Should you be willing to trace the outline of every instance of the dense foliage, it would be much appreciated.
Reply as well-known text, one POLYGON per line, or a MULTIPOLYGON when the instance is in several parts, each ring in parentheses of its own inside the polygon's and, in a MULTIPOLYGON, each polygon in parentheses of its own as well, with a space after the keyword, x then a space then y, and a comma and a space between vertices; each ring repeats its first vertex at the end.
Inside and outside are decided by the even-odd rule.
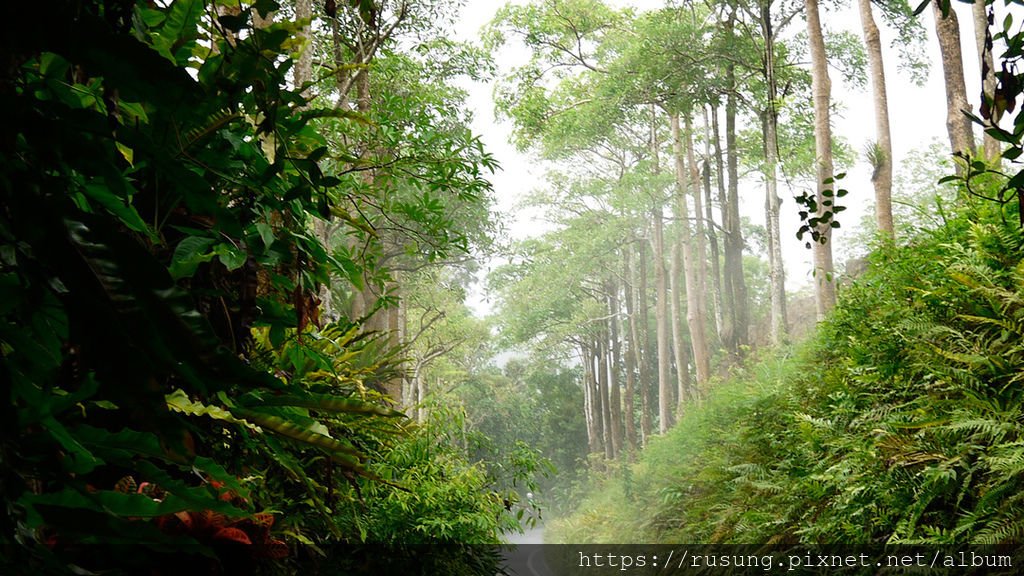
POLYGON ((384 203, 385 191, 346 176, 374 168, 332 140, 354 147, 370 142, 380 154, 416 130, 430 134, 429 115, 399 118, 400 130, 339 107, 315 108, 306 96, 288 85, 293 51, 302 46, 299 23, 269 18, 280 6, 268 0, 247 4, 179 0, 174 2, 70 0, 12 5, 8 16, 18 23, 0 42, 0 98, 7 115, 0 132, 0 378, 3 394, 0 451, 0 573, 243 573, 310 568, 353 543, 496 542, 500 530, 515 527, 489 477, 452 444, 443 428, 413 425, 385 402, 379 390, 401 370, 399 352, 377 335, 360 330, 361 317, 325 324, 319 317, 319 289, 331 281, 347 281, 349 293, 373 277, 378 221, 392 211, 436 255, 465 250, 469 241, 443 218, 447 199, 456 209, 479 214, 487 185, 477 163, 446 149, 443 157, 402 158, 407 195, 384 203), (315 218, 332 222, 339 234, 359 238, 365 255, 330 247, 313 232, 315 218), (347 207, 375 202, 384 214, 350 213, 347 207), (369 140, 369 133, 390 135, 392 141, 369 140), (408 199, 417 184, 430 189, 408 199))
POLYGON ((995 214, 991 204, 963 202, 941 227, 920 234, 903 247, 884 245, 873 253, 869 271, 841 293, 839 306, 808 343, 792 351, 772 354, 751 365, 686 414, 675 429, 649 446, 639 463, 620 476, 609 478, 589 502, 555 531, 561 540, 766 543, 1017 543, 1024 533, 1020 500, 1023 457, 1021 453, 1021 323, 1024 286, 1023 235, 1014 219, 995 214))

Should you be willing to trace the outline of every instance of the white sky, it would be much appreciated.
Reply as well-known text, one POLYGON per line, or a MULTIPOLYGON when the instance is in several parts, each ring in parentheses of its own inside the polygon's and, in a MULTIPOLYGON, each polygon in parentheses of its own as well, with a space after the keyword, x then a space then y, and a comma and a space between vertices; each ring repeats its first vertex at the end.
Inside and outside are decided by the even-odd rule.
MULTIPOLYGON (((897 67, 898 52, 887 50, 886 71, 894 159, 896 168, 912 149, 922 149, 935 140, 947 142, 945 97, 940 59, 931 8, 919 17, 929 36, 925 45, 931 67, 927 84, 916 87, 897 67)), ((510 124, 495 121, 492 97, 493 85, 466 84, 470 92, 469 105, 474 112, 473 130, 482 137, 488 149, 500 163, 503 169, 492 178, 501 219, 514 239, 541 233, 546 229, 539 214, 522 211, 517 204, 531 191, 544 185, 544 168, 536 159, 518 152, 509 144, 510 124)), ((842 111, 832 119, 834 132, 845 139, 858 155, 874 138, 874 115, 869 83, 862 90, 845 84, 839 70, 830 69, 833 100, 841 103, 842 111)), ((873 203, 873 192, 867 160, 858 157, 855 167, 848 172, 844 185, 851 193, 846 197, 848 210, 842 214, 843 228, 837 230, 833 240, 837 268, 842 268, 845 256, 858 251, 845 247, 854 226, 873 203)), ((796 204, 788 190, 779 188, 783 200, 781 224, 788 289, 793 290, 810 284, 811 254, 794 235, 799 226, 796 204)), ((968 98, 976 112, 979 89, 977 58, 969 5, 953 2, 960 20, 968 98)), ((474 39, 505 1, 501 0, 468 0, 456 33, 463 39, 474 39)), ((764 189, 757 181, 741 182, 741 212, 755 223, 764 224, 764 189)), ((847 29, 861 37, 860 19, 855 9, 850 8, 839 12, 824 12, 824 26, 830 30, 847 29)), ((498 64, 502 74, 527 55, 524 50, 506 50, 499 55, 498 64)), ((665 4, 664 0, 610 0, 610 5, 631 6, 641 10, 656 9, 665 4)), ((889 46, 894 34, 876 13, 876 21, 881 29, 883 50, 889 46)), ((470 305, 479 313, 486 313, 489 306, 478 293, 471 297, 470 305)), ((790 26, 794 29, 802 27, 804 22, 797 20, 790 26)), ((898 198, 899 190, 894 190, 894 198, 898 198)))

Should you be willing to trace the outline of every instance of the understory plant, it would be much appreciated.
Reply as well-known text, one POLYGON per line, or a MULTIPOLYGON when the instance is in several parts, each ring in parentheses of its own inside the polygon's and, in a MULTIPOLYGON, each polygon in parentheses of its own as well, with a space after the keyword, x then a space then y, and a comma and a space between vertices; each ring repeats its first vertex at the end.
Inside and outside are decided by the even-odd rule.
MULTIPOLYGON (((300 27, 294 22, 266 18, 281 7, 275 2, 61 0, 13 5, 9 16, 20 23, 0 40, 0 99, 8 115, 0 130, 0 495, 0 569, 2 573, 152 574, 293 572, 302 562, 358 542, 394 540, 376 519, 395 496, 451 490, 434 517, 453 523, 468 508, 485 521, 450 537, 493 541, 504 512, 470 465, 443 446, 406 462, 405 453, 421 448, 429 434, 413 429, 379 392, 401 370, 398 353, 353 319, 329 324, 319 319, 319 293, 329 279, 361 277, 370 265, 328 248, 313 232, 315 219, 328 220, 368 245, 376 241, 372 228, 338 206, 358 193, 324 171, 327 141, 317 129, 329 120, 335 133, 368 122, 347 111, 315 108, 288 80, 300 27)), ((438 241, 457 248, 461 239, 443 235, 438 241)))
POLYGON ((609 477, 577 514, 550 531, 561 541, 721 542, 726 543, 823 544, 831 543, 1016 544, 1024 534, 1022 431, 1024 424, 1021 381, 1024 376, 1024 236, 1015 219, 1005 217, 1004 208, 965 197, 949 211, 944 226, 918 234, 899 247, 887 242, 873 252, 869 271, 841 293, 838 307, 809 340, 793 349, 773 350, 715 389, 704 404, 692 407, 668 435, 654 439, 628 474, 609 477))

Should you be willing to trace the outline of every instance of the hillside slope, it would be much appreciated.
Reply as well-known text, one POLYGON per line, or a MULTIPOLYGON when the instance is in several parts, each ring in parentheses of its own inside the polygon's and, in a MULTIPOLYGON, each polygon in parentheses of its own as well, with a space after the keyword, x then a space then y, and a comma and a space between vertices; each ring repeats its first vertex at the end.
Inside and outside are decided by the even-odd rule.
POLYGON ((636 463, 607 476, 574 514, 549 528, 549 540, 562 542, 869 543, 1015 543, 1024 538, 1024 386, 1024 264, 1022 258, 1023 237, 1013 216, 1002 218, 985 205, 964 206, 939 229, 919 233, 902 247, 882 246, 872 253, 870 270, 842 292, 840 305, 811 337, 795 348, 770 351, 716 388, 700 406, 692 406, 672 431, 652 441, 636 463))

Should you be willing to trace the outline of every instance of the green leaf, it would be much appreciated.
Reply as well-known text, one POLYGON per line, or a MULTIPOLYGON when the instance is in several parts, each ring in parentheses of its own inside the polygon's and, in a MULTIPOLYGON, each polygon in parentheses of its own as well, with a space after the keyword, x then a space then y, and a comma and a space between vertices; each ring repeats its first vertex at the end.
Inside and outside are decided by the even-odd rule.
POLYGON ((274 0, 256 0, 253 5, 253 8, 265 19, 270 13, 280 9, 280 5, 274 0))
POLYGON ((93 493, 83 492, 69 487, 57 492, 41 494, 27 494, 18 501, 22 506, 33 507, 42 505, 76 509, 85 509, 123 517, 156 517, 189 509, 189 505, 184 501, 170 494, 160 502, 145 495, 106 490, 93 493))
POLYGON ((268 248, 274 243, 274 236, 272 228, 269 224, 263 222, 259 222, 254 225, 266 248, 268 248))
POLYGON ((215 420, 219 420, 235 424, 240 424, 248 426, 253 429, 258 429, 247 422, 234 417, 228 410, 218 406, 211 405, 196 401, 192 401, 183 390, 177 389, 172 393, 165 396, 168 408, 177 412, 191 416, 205 416, 215 420))
POLYGON ((339 453, 353 456, 360 455, 359 451, 348 443, 314 431, 310 428, 301 426, 281 417, 267 414, 252 410, 241 408, 234 408, 230 411, 236 416, 253 423, 267 430, 301 443, 320 448, 331 453, 339 453))
POLYGON ((126 428, 116 432, 112 432, 104 429, 86 425, 81 425, 76 429, 75 434, 80 441, 106 460, 120 462, 124 465, 130 463, 136 456, 143 456, 152 458, 165 459, 166 455, 156 435, 148 432, 142 432, 126 428))
POLYGON ((117 103, 118 108, 121 113, 124 120, 128 120, 128 122, 121 121, 123 124, 130 125, 136 122, 147 123, 149 122, 148 116, 143 105, 139 103, 136 103, 119 100, 117 103))
POLYGON ((246 403, 247 407, 264 406, 290 406, 306 408, 323 412, 373 414, 390 417, 405 417, 404 413, 376 404, 358 399, 328 394, 275 394, 246 403))
POLYGON ((158 26, 164 22, 167 16, 165 12, 158 10, 142 6, 137 8, 137 13, 141 20, 147 27, 154 28, 158 26))
POLYGON ((178 56, 178 49, 188 41, 194 39, 199 21, 203 13, 203 3, 199 0, 177 0, 170 5, 163 25, 153 37, 153 46, 159 53, 172 62, 180 65, 185 63, 178 56))
POLYGON ((215 251, 223 265, 230 271, 236 270, 245 264, 248 256, 245 251, 241 250, 230 243, 223 243, 218 245, 215 251))
POLYGON ((82 188, 87 197, 103 206, 108 212, 117 217, 125 226, 134 231, 146 234, 155 239, 155 235, 137 212, 134 207, 126 203, 126 200, 113 193, 109 186, 105 183, 93 182, 85 184, 82 188))
POLYGON ((985 133, 994 139, 1001 142, 1013 144, 1016 140, 1013 134, 998 127, 990 127, 985 130, 985 133))
POLYGON ((49 52, 45 52, 39 55, 39 61, 40 73, 45 77, 60 79, 65 78, 70 65, 68 61, 59 55, 49 52))
POLYGON ((239 32, 249 23, 249 9, 241 11, 238 15, 226 14, 218 16, 218 22, 226 29, 237 34, 239 32))
POLYGON ((43 427, 67 452, 62 464, 67 471, 76 474, 86 474, 104 462, 97 458, 86 448, 59 422, 54 417, 50 416, 42 419, 40 423, 43 427))
POLYGON ((200 264, 210 261, 216 254, 206 251, 216 242, 212 238, 196 236, 188 236, 179 243, 174 252, 169 270, 172 277, 176 280, 192 276, 200 264))
POLYGON ((207 509, 233 517, 242 517, 248 515, 246 511, 228 502, 221 500, 211 487, 207 486, 192 487, 170 475, 163 469, 146 460, 140 460, 136 467, 142 481, 153 482, 174 496, 176 500, 185 503, 185 509, 200 510, 207 509))

